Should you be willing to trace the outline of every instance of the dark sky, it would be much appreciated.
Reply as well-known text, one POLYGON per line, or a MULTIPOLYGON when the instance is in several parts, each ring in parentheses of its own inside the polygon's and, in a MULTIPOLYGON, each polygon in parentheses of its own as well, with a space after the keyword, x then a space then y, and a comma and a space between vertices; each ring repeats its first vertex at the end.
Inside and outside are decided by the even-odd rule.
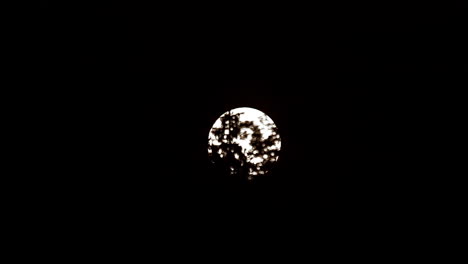
POLYGON ((437 52, 437 40, 456 41, 443 27, 448 20, 458 22, 459 18, 451 7, 438 9, 432 5, 423 6, 367 7, 352 6, 344 7, 321 6, 310 12, 304 8, 220 7, 218 12, 210 12, 202 7, 141 6, 124 4, 62 6, 46 0, 47 21, 44 34, 58 40, 49 45, 51 86, 60 90, 51 93, 59 107, 49 109, 65 123, 58 132, 76 149, 75 156, 65 163, 64 171, 71 176, 54 183, 75 207, 87 207, 97 212, 104 208, 113 212, 124 210, 140 212, 146 208, 161 210, 187 210, 248 208, 250 214, 266 207, 271 212, 321 215, 325 212, 336 212, 403 209, 410 211, 413 206, 424 201, 419 191, 427 180, 414 166, 431 148, 430 119, 438 115, 436 96, 448 85, 454 85, 452 75, 461 70, 460 57, 455 48, 437 52), (282 140, 280 160, 272 176, 247 184, 215 175, 209 166, 206 147, 209 129, 218 117, 229 109, 244 106, 259 109, 271 117, 278 127, 282 140))

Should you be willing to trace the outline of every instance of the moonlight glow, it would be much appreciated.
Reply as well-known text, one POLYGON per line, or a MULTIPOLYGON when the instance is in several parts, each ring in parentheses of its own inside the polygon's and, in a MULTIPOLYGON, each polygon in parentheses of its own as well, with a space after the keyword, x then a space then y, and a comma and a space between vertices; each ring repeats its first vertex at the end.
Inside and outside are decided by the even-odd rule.
POLYGON ((209 132, 208 143, 208 152, 211 159, 215 164, 224 164, 229 170, 231 174, 246 174, 250 180, 253 176, 266 174, 272 166, 278 159, 279 151, 281 147, 281 141, 278 133, 277 128, 272 119, 262 112, 252 108, 243 107, 231 110, 225 113, 218 118, 209 132))

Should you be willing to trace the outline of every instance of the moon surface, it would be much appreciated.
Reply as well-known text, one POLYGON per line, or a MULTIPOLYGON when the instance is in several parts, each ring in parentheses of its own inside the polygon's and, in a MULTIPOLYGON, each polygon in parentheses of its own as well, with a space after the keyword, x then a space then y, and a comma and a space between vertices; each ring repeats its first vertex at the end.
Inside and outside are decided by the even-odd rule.
POLYGON ((218 165, 223 165, 228 170, 230 174, 239 174, 247 176, 251 180, 254 176, 267 174, 278 160, 281 147, 281 141, 278 129, 272 119, 264 113, 256 109, 247 107, 242 107, 233 109, 224 113, 216 121, 209 132, 208 141, 208 154, 212 162, 218 165))

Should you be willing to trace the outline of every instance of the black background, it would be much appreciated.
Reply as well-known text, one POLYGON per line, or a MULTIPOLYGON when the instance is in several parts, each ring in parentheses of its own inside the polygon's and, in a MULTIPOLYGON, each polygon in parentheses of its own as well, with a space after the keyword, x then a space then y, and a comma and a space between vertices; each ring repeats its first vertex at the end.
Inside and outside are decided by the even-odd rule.
POLYGON ((446 27, 461 24, 461 6, 442 7, 434 4, 381 6, 357 5, 286 6, 242 5, 213 7, 200 5, 132 4, 117 2, 110 4, 59 4, 48 1, 42 8, 47 18, 42 33, 52 41, 44 50, 49 79, 45 93, 53 104, 46 104, 49 114, 49 122, 58 128, 51 134, 62 143, 55 151, 60 157, 53 174, 47 181, 50 199, 72 215, 85 218, 90 215, 144 222, 161 221, 187 226, 199 222, 259 227, 268 221, 277 228, 286 223, 326 231, 351 223, 355 219, 381 219, 390 222, 403 215, 411 215, 434 204, 434 194, 427 189, 436 179, 421 172, 435 146, 432 133, 438 128, 430 122, 439 117, 442 105, 439 96, 447 86, 459 87, 453 76, 463 70, 463 56, 456 48, 461 44, 459 27, 446 27), (272 175, 247 183, 218 175, 211 169, 207 155, 207 137, 211 126, 220 115, 232 107, 255 107, 270 116, 278 126, 282 141, 280 160, 272 175))

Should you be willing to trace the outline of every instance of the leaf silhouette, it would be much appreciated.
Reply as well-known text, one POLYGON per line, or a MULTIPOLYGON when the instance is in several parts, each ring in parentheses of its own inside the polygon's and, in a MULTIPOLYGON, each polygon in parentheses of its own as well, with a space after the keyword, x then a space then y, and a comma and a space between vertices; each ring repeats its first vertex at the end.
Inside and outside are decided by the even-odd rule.
POLYGON ((238 175, 250 179, 254 176, 267 174, 272 168, 278 158, 280 146, 280 138, 277 128, 268 116, 264 114, 258 117, 259 124, 252 121, 241 121, 241 116, 243 112, 234 113, 230 111, 221 116, 217 122, 218 126, 214 126, 210 132, 209 146, 208 150, 211 161, 225 173, 238 175), (271 134, 265 137, 265 128, 271 134))

